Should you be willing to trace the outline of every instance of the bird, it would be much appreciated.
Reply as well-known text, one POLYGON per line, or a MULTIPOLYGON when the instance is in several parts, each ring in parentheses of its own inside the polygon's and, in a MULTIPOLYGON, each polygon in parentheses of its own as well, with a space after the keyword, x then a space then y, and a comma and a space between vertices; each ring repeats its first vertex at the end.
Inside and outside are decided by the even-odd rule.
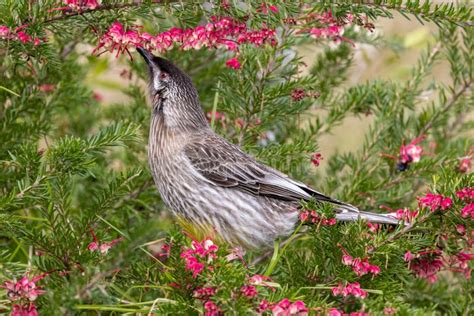
POLYGON ((376 223, 398 225, 399 221, 388 214, 379 214, 361 211, 354 206, 323 194, 275 169, 260 162, 237 146, 214 132, 209 125, 199 99, 198 92, 189 76, 167 59, 154 55, 145 48, 137 47, 137 51, 144 59, 148 67, 148 90, 152 108, 148 145, 148 163, 156 186, 163 201, 171 210, 185 230, 199 236, 211 235, 227 244, 246 250, 272 248, 275 240, 291 235, 298 224, 302 201, 314 200, 329 203, 335 206, 335 218, 341 221, 356 221, 361 219, 376 223))

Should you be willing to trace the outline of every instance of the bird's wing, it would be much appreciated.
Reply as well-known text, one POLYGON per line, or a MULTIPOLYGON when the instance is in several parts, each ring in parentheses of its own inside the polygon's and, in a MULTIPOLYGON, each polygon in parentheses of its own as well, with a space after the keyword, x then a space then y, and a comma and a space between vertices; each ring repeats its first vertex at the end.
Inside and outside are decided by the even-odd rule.
POLYGON ((266 196, 281 200, 292 201, 308 200, 312 198, 321 201, 329 202, 344 207, 356 209, 355 207, 344 203, 316 191, 302 183, 291 179, 286 175, 276 170, 257 162, 254 158, 241 151, 238 147, 215 135, 202 135, 187 144, 184 149, 185 154, 195 169, 207 180, 215 185, 223 187, 234 188, 248 192, 255 195, 266 196))

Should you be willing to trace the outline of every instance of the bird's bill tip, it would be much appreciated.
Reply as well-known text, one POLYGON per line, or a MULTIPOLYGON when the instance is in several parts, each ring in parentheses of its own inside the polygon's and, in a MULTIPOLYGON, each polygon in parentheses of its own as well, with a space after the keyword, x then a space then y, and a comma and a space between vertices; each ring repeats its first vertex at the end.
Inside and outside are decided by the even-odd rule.
POLYGON ((152 62, 154 55, 150 52, 144 48, 142 47, 136 47, 136 49, 139 53, 144 59, 146 63, 150 65, 152 62))

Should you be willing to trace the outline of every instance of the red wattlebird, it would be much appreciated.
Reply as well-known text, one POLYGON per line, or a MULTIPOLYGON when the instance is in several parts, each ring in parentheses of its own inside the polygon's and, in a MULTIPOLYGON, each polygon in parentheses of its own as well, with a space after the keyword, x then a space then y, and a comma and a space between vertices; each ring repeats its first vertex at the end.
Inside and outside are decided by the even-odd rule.
POLYGON ((314 200, 331 203, 336 206, 336 219, 344 221, 354 221, 360 218, 377 223, 398 224, 398 220, 387 215, 364 212, 349 204, 336 200, 309 187, 268 166, 258 162, 252 157, 211 130, 200 104, 198 93, 191 80, 184 72, 167 60, 153 55, 143 48, 137 48, 149 67, 149 92, 153 106, 149 140, 149 163, 155 183, 163 200, 171 209, 185 229, 210 235, 215 234, 219 238, 232 245, 240 246, 246 249, 259 249, 272 246, 275 239, 291 234, 297 224, 301 200, 314 200))

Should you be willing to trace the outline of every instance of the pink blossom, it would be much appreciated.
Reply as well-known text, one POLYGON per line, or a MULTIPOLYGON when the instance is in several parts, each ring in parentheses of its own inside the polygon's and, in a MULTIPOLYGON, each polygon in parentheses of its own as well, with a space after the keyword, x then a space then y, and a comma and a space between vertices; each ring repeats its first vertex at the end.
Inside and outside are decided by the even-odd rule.
POLYGON ((6 26, 2 25, 0 25, 0 38, 6 38, 8 37, 10 33, 10 29, 6 26))
MULTIPOLYGON (((115 22, 105 34, 100 38, 99 43, 93 52, 96 52, 103 48, 112 52, 117 51, 116 57, 124 52, 129 53, 129 46, 142 46, 155 51, 162 52, 177 46, 183 50, 204 48, 213 49, 223 48, 232 51, 237 51, 239 46, 245 44, 251 44, 255 46, 259 46, 267 43, 272 45, 276 44, 275 31, 264 27, 256 31, 248 29, 246 24, 229 17, 218 18, 216 17, 211 17, 211 21, 205 25, 200 25, 194 28, 183 29, 177 28, 172 28, 154 36, 147 33, 141 33, 138 26, 132 26, 126 31, 120 22, 115 22)), ((240 67, 237 60, 233 58, 228 66, 237 69, 240 67)))
POLYGON ((470 200, 474 201, 474 188, 470 187, 468 187, 461 189, 462 190, 456 192, 456 196, 461 200, 463 201, 465 200, 470 201, 470 200))
POLYGON ((378 275, 381 271, 380 267, 379 267, 375 265, 371 265, 368 260, 368 258, 360 259, 362 258, 354 258, 351 256, 349 254, 341 245, 338 245, 341 249, 343 253, 342 260, 343 265, 351 266, 354 272, 359 276, 361 276, 369 273, 375 275, 373 276, 378 275))
POLYGON ((110 248, 111 248, 124 239, 122 238, 124 237, 120 237, 109 242, 100 242, 96 235, 95 234, 92 228, 90 228, 90 232, 93 238, 93 241, 87 245, 87 249, 91 251, 99 251, 103 254, 106 254, 110 248))
POLYGON ((220 310, 220 308, 211 301, 210 300, 205 303, 204 304, 205 314, 203 315, 208 316, 216 316, 219 314, 220 310))
POLYGON ((368 222, 367 221, 367 225, 370 231, 374 233, 375 233, 379 230, 380 226, 379 224, 375 224, 368 222))
POLYGON ((320 164, 321 160, 323 160, 322 154, 320 153, 313 153, 311 157, 311 163, 316 167, 318 167, 320 164))
POLYGON ((474 203, 470 203, 463 207, 461 211, 461 216, 465 218, 466 217, 471 216, 469 217, 474 218, 474 203))
POLYGON ((363 299, 367 296, 367 292, 360 288, 360 284, 357 282, 353 282, 355 283, 347 283, 344 287, 341 282, 337 287, 332 287, 332 292, 334 296, 342 295, 344 297, 351 295, 355 297, 359 297, 363 299))
POLYGON ((298 315, 303 316, 308 314, 308 310, 305 305, 304 302, 300 301, 295 301, 297 302, 291 303, 286 297, 279 302, 274 305, 271 309, 273 315, 275 316, 279 316, 298 315))
POLYGON ((419 213, 418 210, 415 210, 411 211, 410 209, 406 208, 403 209, 395 210, 394 215, 397 219, 402 220, 408 222, 410 222, 417 217, 419 213))
POLYGON ((331 218, 327 219, 324 214, 318 214, 316 211, 312 210, 306 210, 302 212, 299 214, 300 221, 310 223, 318 223, 324 226, 332 226, 336 224, 337 222, 335 218, 331 218))
MULTIPOLYGON (((471 170, 472 166, 472 158, 473 157, 469 156, 460 159, 458 167, 459 172, 463 173, 467 173, 471 170)), ((1 33, 0 35, 1 37, 1 33)))
POLYGON ((252 298, 257 296, 258 295, 258 291, 256 289, 253 285, 243 285, 240 290, 243 295, 249 298, 252 298))
POLYGON ((216 288, 214 287, 202 287, 204 288, 199 288, 193 291, 194 297, 195 297, 201 300, 209 300, 210 297, 214 296, 216 292, 216 288))
POLYGON ((404 256, 404 260, 407 262, 412 260, 416 258, 415 257, 410 251, 407 251, 404 256))
POLYGON ((24 305, 14 304, 12 307, 12 311, 11 316, 37 316, 39 315, 33 302, 28 303, 30 304, 24 305))
POLYGON ((228 67, 236 70, 241 68, 241 65, 237 59, 237 57, 236 59, 235 57, 231 59, 226 61, 226 66, 228 67))
POLYGON ((469 266, 469 261, 474 260, 474 254, 462 251, 455 255, 454 258, 454 263, 457 267, 457 271, 459 272, 463 272, 467 280, 471 278, 471 273, 472 269, 469 266))
POLYGON ((22 31, 21 31, 17 33, 17 36, 19 40, 23 43, 26 43, 32 40, 31 36, 22 31))
POLYGON ((452 205, 452 201, 449 197, 445 197, 439 194, 427 193, 424 197, 418 198, 419 202, 422 207, 429 207, 431 211, 435 211, 439 209, 445 210, 451 207, 452 205))
POLYGON ((344 316, 344 312, 339 310, 336 308, 330 308, 327 315, 330 316, 344 316))
POLYGON ((463 225, 459 224, 457 225, 456 226, 456 231, 460 234, 462 235, 465 234, 466 230, 466 227, 463 225))
POLYGON ((63 0, 64 3, 70 8, 74 10, 79 10, 84 8, 91 9, 96 9, 99 5, 100 4, 96 1, 98 0, 63 0))
POLYGON ((407 146, 403 145, 400 148, 400 162, 404 164, 411 163, 416 163, 420 161, 423 150, 423 147, 416 145, 422 141, 423 141, 424 137, 422 136, 416 138, 410 142, 407 146))
POLYGON ((253 285, 262 286, 267 286, 271 287, 272 286, 265 281, 269 281, 270 279, 269 277, 257 274, 256 274, 249 278, 249 283, 253 285))
POLYGON ((36 300, 38 296, 43 294, 46 292, 39 287, 35 284, 49 274, 45 273, 29 279, 27 275, 22 277, 19 281, 5 281, 0 287, 6 289, 8 298, 11 302, 20 300, 24 302, 17 304, 13 306, 12 314, 19 315, 37 315, 35 305, 31 303, 25 303, 25 301, 32 302, 36 300))
POLYGON ((39 86, 38 89, 43 92, 51 92, 55 90, 55 85, 53 84, 43 84, 39 86))
POLYGON ((437 250, 427 250, 419 253, 415 255, 408 256, 405 253, 405 260, 409 259, 409 267, 412 272, 417 276, 421 278, 427 279, 430 283, 434 283, 437 279, 437 272, 441 270, 445 265, 442 260, 441 255, 441 251, 437 250))
MULTIPOLYGON (((214 244, 210 238, 206 238, 201 242, 194 240, 191 243, 191 248, 184 249, 180 256, 185 260, 185 269, 191 271, 193 274, 193 278, 195 278, 203 271, 206 266, 204 263, 210 263, 213 259, 217 257, 216 253, 218 250, 218 246, 214 244), (203 262, 199 261, 204 258, 203 262)), ((210 266, 207 268, 211 268, 210 266)))
POLYGON ((292 90, 291 94, 291 98, 295 101, 297 102, 302 100, 306 97, 306 93, 305 90, 300 88, 295 88, 297 89, 292 90))
POLYGON ((263 313, 265 311, 269 310, 271 307, 271 305, 267 300, 263 299, 259 304, 259 306, 257 310, 259 313, 263 313))

